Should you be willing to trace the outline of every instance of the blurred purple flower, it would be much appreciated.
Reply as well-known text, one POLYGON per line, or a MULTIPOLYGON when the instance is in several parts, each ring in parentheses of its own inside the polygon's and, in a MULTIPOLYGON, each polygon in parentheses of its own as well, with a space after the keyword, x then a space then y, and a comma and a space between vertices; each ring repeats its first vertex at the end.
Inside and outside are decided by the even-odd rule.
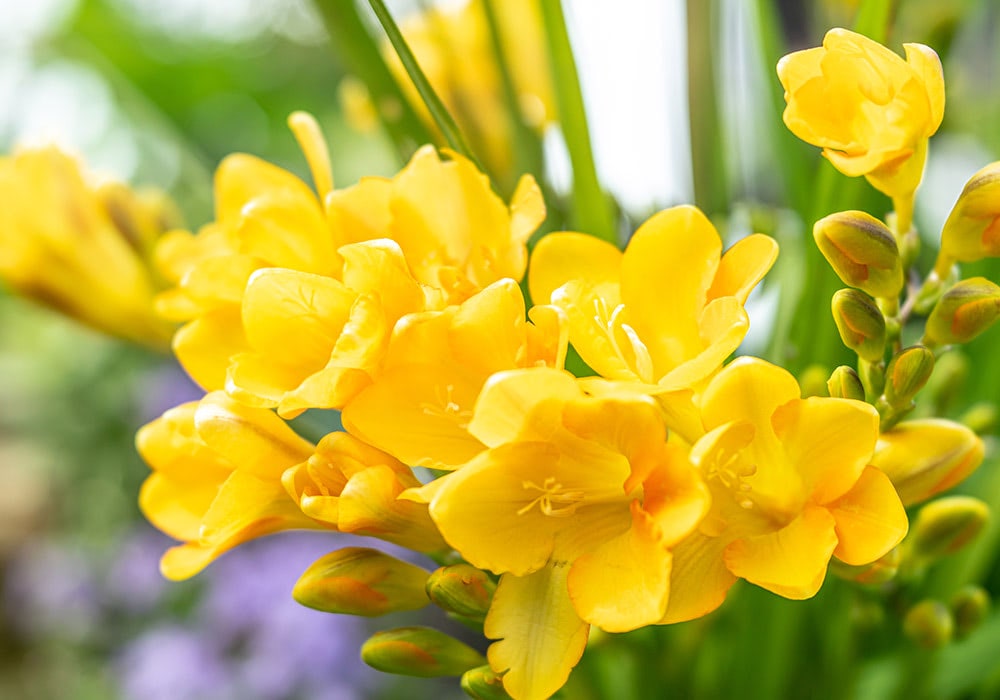
POLYGON ((165 550, 173 544, 172 540, 149 526, 140 526, 122 542, 104 580, 104 588, 112 604, 134 614, 147 613, 157 607, 170 584, 159 572, 159 560, 165 550))
POLYGON ((186 402, 200 399, 206 393, 175 363, 165 363, 152 370, 148 371, 136 387, 136 394, 138 405, 138 418, 142 424, 149 422, 163 414, 166 410, 186 402))
POLYGON ((148 631, 130 644, 119 658, 116 665, 123 695, 128 700, 226 700, 246 697, 231 681, 226 661, 214 640, 194 631, 176 626, 161 626, 148 631))

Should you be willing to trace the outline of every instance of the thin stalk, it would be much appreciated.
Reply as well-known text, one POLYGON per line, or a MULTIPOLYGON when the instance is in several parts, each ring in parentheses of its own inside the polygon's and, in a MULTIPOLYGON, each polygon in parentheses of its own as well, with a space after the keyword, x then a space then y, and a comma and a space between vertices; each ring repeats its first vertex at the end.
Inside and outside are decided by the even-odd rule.
POLYGON ((413 84, 439 129, 452 149, 475 163, 480 170, 482 169, 456 123, 426 77, 398 27, 382 0, 369 0, 370 5, 394 48, 413 84))
POLYGON ((570 157, 573 173, 573 198, 571 211, 574 227, 601 239, 617 244, 617 233, 609 202, 599 183, 594 161, 588 124, 576 65, 566 26, 561 0, 540 0, 552 71, 555 93, 562 131, 570 157))
POLYGON ((354 0, 312 0, 319 12, 333 45, 351 73, 359 77, 365 85, 378 112, 384 128, 396 147, 402 160, 406 160, 419 145, 435 142, 435 138, 419 116, 393 76, 377 43, 363 20, 354 0))
POLYGON ((687 27, 688 93, 692 167, 695 203, 710 216, 729 212, 727 165, 723 152, 723 139, 716 92, 715 63, 718 42, 715 29, 716 0, 688 0, 686 7, 687 27))

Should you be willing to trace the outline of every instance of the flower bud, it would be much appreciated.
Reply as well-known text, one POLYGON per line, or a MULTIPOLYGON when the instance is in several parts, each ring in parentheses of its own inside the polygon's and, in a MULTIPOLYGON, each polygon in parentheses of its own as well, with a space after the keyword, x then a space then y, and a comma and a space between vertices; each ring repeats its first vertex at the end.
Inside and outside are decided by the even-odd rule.
POLYGON ((845 284, 862 290, 875 297, 897 297, 903 285, 903 271, 897 244, 890 230, 880 221, 862 211, 847 211, 832 214, 816 222, 813 231, 814 238, 821 252, 845 284))
POLYGON ((951 598, 950 605, 951 611, 954 618, 956 637, 961 640, 971 633, 985 620, 988 615, 991 604, 989 593, 981 587, 974 585, 967 585, 960 590, 951 598))
POLYGON ((951 496, 932 501, 921 509, 911 529, 910 551, 916 556, 925 560, 932 560, 957 552, 977 536, 984 529, 989 517, 989 508, 982 500, 966 496, 951 496))
POLYGON ((893 357, 886 371, 884 391, 887 400, 892 407, 898 410, 902 410, 908 407, 915 396, 926 383, 930 377, 934 364, 934 353, 922 346, 917 345, 904 349, 893 357))
POLYGON ((881 360, 885 348, 886 332, 886 322, 882 313, 872 299, 862 292, 852 289, 841 289, 833 295, 832 304, 833 317, 844 345, 853 351, 865 361, 873 363, 881 360))
POLYGON ((843 365, 835 369, 827 383, 828 392, 830 397, 853 399, 863 401, 865 400, 865 394, 863 386, 857 373, 853 368, 843 365))
POLYGON ((484 618, 489 608, 496 585, 487 573, 467 564, 457 564, 438 569, 430 575, 426 583, 426 594, 434 603, 443 609, 461 616, 479 620, 484 618))
POLYGON ((449 635, 432 628, 413 626, 378 632, 366 641, 361 649, 362 660, 371 667, 387 673, 421 677, 460 676, 470 669, 485 664, 486 660, 479 652, 449 635))
POLYGON ((822 365, 814 364, 807 367, 801 374, 799 378, 799 382, 803 397, 824 396, 827 389, 826 385, 828 368, 822 365))
POLYGON ((976 403, 965 412, 960 418, 960 422, 978 435, 987 435, 995 432, 1000 421, 1000 417, 996 404, 985 401, 976 403))
POLYGON ((935 306, 927 321, 925 336, 930 343, 942 345, 968 342, 989 328, 1000 316, 1000 286, 982 277, 977 277, 958 282, 945 293, 935 306))
POLYGON ((302 605, 326 612, 372 617, 399 611, 420 609, 429 603, 424 587, 428 575, 425 570, 376 550, 358 547, 349 547, 329 553, 313 563, 300 577, 293 590, 293 598, 302 605))
POLYGON ((500 676, 495 673, 487 664, 467 671, 461 678, 461 687, 469 696, 477 700, 509 700, 510 696, 505 690, 500 676))
POLYGON ((962 481, 978 467, 984 457, 984 443, 974 432, 964 425, 944 419, 921 419, 903 422, 880 435, 872 463, 889 477, 896 489, 903 504, 907 506, 924 501, 962 481))
POLYGON ((973 262, 988 257, 1000 257, 1000 160, 985 167, 973 175, 964 187, 943 228, 941 244, 942 253, 950 259, 965 262, 973 262))
POLYGON ((899 548, 894 548, 871 564, 856 566, 846 564, 836 559, 831 560, 831 570, 843 579, 867 585, 881 585, 895 578, 900 566, 901 556, 899 548))
POLYGON ((937 649, 947 644, 951 640, 954 630, 954 621, 948 608, 941 602, 934 600, 926 599, 912 607, 906 614, 903 624, 904 633, 912 640, 925 649, 937 649))

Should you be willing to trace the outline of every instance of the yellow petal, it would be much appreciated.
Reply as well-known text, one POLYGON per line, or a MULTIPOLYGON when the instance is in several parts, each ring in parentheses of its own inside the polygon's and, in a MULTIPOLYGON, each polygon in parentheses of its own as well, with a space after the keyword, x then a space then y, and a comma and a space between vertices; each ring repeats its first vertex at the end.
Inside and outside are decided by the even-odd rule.
POLYGON ((776 260, 778 253, 778 246, 775 240, 763 234, 753 234, 738 241, 723 254, 716 274, 708 293, 709 300, 725 296, 734 296, 743 304, 752 290, 770 269, 776 260))
MULTIPOLYGON (((488 446, 494 446, 520 439, 546 439, 552 430, 552 424, 543 424, 541 415, 534 412, 536 406, 550 406, 583 396, 572 375, 565 371, 546 368, 533 368, 499 372, 493 375, 484 386, 475 407, 473 416, 467 428, 469 433, 488 446)), ((552 418, 559 421, 558 415, 552 418)))
POLYGON ((294 197, 304 202, 313 201, 315 197, 309 188, 297 177, 285 170, 251 155, 237 153, 226 157, 220 164, 215 174, 216 219, 221 222, 236 221, 240 217, 242 208, 258 195, 280 192, 285 196, 294 197))
POLYGON ((608 297, 607 302, 612 309, 617 305, 617 290, 621 269, 622 252, 613 245, 590 235, 567 232, 549 233, 541 238, 533 250, 528 278, 531 297, 535 304, 548 304, 554 291, 571 280, 575 281, 602 294, 614 288, 613 299, 608 297))
POLYGON ((325 366, 357 295, 336 280, 328 277, 279 268, 266 268, 256 272, 248 283, 243 301, 242 314, 248 343, 261 355, 279 358, 284 365, 301 367, 304 372, 315 371, 325 366))
POLYGON ((667 346, 660 346, 663 338, 683 348, 681 358, 692 358, 701 348, 698 321, 720 261, 721 241, 714 227, 698 209, 690 206, 678 206, 656 214, 639 227, 628 244, 622 261, 621 276, 621 297, 628 310, 629 320, 653 356, 655 366, 679 364, 677 351, 667 346), (669 307, 663 306, 666 299, 670 299, 669 307))
POLYGON ((804 485, 815 503, 824 504, 840 497, 852 489, 871 459, 878 436, 879 417, 877 411, 869 404, 848 399, 822 398, 813 397, 789 402, 775 410, 772 421, 773 428, 789 459, 803 479, 804 485))
POLYGON ((298 365, 289 365, 279 361, 272 357, 258 353, 240 353, 232 356, 226 379, 225 389, 228 394, 244 404, 257 408, 273 408, 279 405, 288 393, 300 385, 309 369, 298 365))
POLYGON ((330 192, 325 200, 327 214, 338 241, 345 244, 388 237, 391 218, 389 203, 392 184, 390 180, 378 177, 364 177, 354 186, 330 192))
POLYGON ((266 261, 271 266, 289 268, 322 275, 337 276, 340 268, 340 259, 336 253, 333 235, 317 204, 311 201, 306 207, 300 201, 281 198, 279 194, 269 194, 257 198, 245 207, 238 231, 241 252, 258 259, 266 261))
POLYGON ((215 392, 202 399, 195 414, 195 427, 199 436, 210 448, 227 457, 239 470, 278 482, 286 469, 307 459, 313 452, 313 445, 300 437, 283 421, 270 411, 248 407, 230 398, 221 392, 215 392))
POLYGON ((798 517, 781 529, 768 534, 754 536, 734 541, 727 546, 724 555, 726 565, 732 573, 772 592, 790 599, 804 599, 814 596, 822 584, 830 558, 838 544, 834 518, 823 508, 807 506, 798 517))
POLYGON ((444 469, 454 469, 485 449, 484 445, 466 430, 481 385, 478 377, 470 376, 460 367, 443 368, 425 364, 400 366, 382 374, 376 383, 359 394, 345 407, 342 417, 345 428, 351 433, 389 453, 408 464, 444 469))
POLYGON ((736 297, 722 297, 709 302, 700 315, 698 321, 701 338, 700 347, 691 348, 685 361, 670 370, 659 379, 658 385, 662 391, 671 392, 695 386, 721 367, 726 358, 734 352, 742 342, 749 327, 749 319, 742 305, 736 297))
POLYGON ((578 617, 569 598, 566 581, 568 567, 550 565, 529 576, 518 577, 508 574, 501 578, 485 622, 484 632, 487 637, 500 640, 491 645, 487 655, 493 672, 503 673, 503 686, 511 696, 523 700, 543 700, 550 697, 564 685, 572 669, 583 655, 590 627, 578 617))
POLYGON ((945 87, 943 69, 940 59, 936 52, 928 46, 917 43, 903 43, 907 61, 917 74, 927 93, 930 110, 930 120, 925 134, 928 138, 935 133, 943 120, 945 104, 945 87))
POLYGON ((297 111, 290 114, 287 121, 307 159, 312 173, 315 186, 321 198, 333 189, 333 176, 329 158, 329 151, 321 129, 313 116, 307 112, 297 111))
POLYGON ((426 296, 423 288, 414 278, 399 246, 388 238, 342 246, 338 251, 344 259, 343 282, 346 287, 358 294, 377 293, 386 318, 394 322, 405 314, 426 310, 426 296))
POLYGON ((827 506, 836 523, 836 534, 839 541, 834 555, 846 563, 852 565, 864 565, 876 561, 899 543, 907 533, 908 525, 906 513, 894 488, 888 477, 876 468, 869 466, 864 471, 854 488, 827 506))
POLYGON ((621 535, 608 541, 592 552, 576 559, 571 567, 568 579, 569 592, 574 608, 583 620, 609 632, 625 632, 659 621, 665 613, 668 600, 671 554, 660 541, 658 528, 651 517, 634 501, 631 506, 632 527, 621 535))
POLYGON ((523 354, 523 347, 525 340, 525 304, 520 288, 513 280, 507 279, 492 284, 463 303, 452 321, 449 336, 451 348, 459 362, 473 370, 481 371, 487 375, 495 371, 517 367, 519 355, 523 354))
POLYGON ((201 483, 188 483, 172 479, 160 473, 153 473, 144 481, 139 494, 139 507, 144 516, 158 529, 175 539, 185 541, 196 540, 199 535, 202 519, 213 501, 224 477, 217 481, 208 479, 201 483))
POLYGON ((207 314, 186 324, 176 332, 172 344, 174 353, 185 371, 203 388, 209 391, 224 388, 226 384, 226 375, 231 356, 247 349, 239 308, 234 305, 207 314))
POLYGON ((512 443, 481 454, 460 469, 442 478, 430 505, 431 515, 447 542, 462 554, 467 561, 478 568, 500 573, 508 572, 521 576, 543 568, 553 551, 555 535, 566 525, 562 518, 545 515, 537 502, 541 492, 530 484, 542 486, 559 460, 557 449, 545 443, 512 443))
POLYGON ((546 209, 541 190, 534 178, 530 175, 523 175, 519 180, 510 202, 510 212, 511 220, 510 225, 511 235, 514 241, 525 245, 532 234, 544 220, 546 216, 546 209))
POLYGON ((660 623, 665 624, 688 621, 704 616, 718 608, 723 602, 729 589, 737 579, 725 566, 723 551, 727 543, 727 539, 695 533, 674 548, 667 609, 660 623))

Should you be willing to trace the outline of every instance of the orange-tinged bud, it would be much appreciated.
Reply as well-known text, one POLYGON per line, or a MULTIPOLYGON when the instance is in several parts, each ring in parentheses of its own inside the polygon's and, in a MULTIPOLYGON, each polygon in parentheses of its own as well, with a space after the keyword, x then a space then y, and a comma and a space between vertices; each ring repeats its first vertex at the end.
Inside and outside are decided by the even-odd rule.
POLYGON ((827 382, 827 388, 830 397, 852 399, 864 401, 865 397, 864 388, 856 371, 853 368, 846 366, 840 366, 834 370, 827 382))
POLYGON ((954 621, 948 608, 940 601, 925 599, 914 606, 908 611, 904 619, 903 628, 906 635, 920 646, 926 649, 937 649, 951 641, 954 631, 954 621))
POLYGON ((901 423, 880 435, 872 464, 882 470, 893 483, 904 505, 919 503, 961 482, 979 466, 984 456, 984 443, 974 432, 964 425, 943 419, 920 419, 901 423))
POLYGON ((884 391, 887 400, 891 406, 897 410, 905 410, 916 395, 929 379, 933 370, 934 362, 934 353, 922 346, 917 345, 904 349, 892 358, 886 372, 884 391))
POLYGON ((511 696, 505 690, 502 682, 502 678, 487 665, 468 670, 461 678, 461 687, 468 695, 476 700, 509 700, 511 696))
POLYGON ((373 668, 387 673, 423 677, 460 676, 470 669, 486 664, 486 659, 476 650, 444 633, 432 628, 415 626, 399 628, 378 632, 365 642, 361 649, 362 660, 373 668))
POLYGON ((912 526, 909 549, 912 554, 924 561, 933 560, 959 551, 976 537, 984 528, 989 518, 989 507, 981 500, 966 496, 950 496, 930 502, 921 509, 912 526))
POLYGON ((966 184, 951 212, 942 231, 941 252, 950 260, 972 262, 988 257, 1000 257, 1000 161, 990 164, 974 174, 966 184))
POLYGON ((942 345, 968 342, 989 328, 1000 316, 1000 286, 982 277, 977 277, 958 282, 944 294, 935 306, 927 321, 925 336, 930 343, 942 345))
POLYGON ((886 338, 886 321, 881 311, 869 296, 855 289, 841 289, 833 295, 832 304, 833 317, 844 345, 850 349, 867 362, 878 362, 883 356, 886 338))
POLYGON ((896 297, 903 287, 903 271, 897 243, 890 230, 879 220, 864 212, 858 211, 846 211, 832 214, 816 222, 813 231, 814 238, 821 252, 845 284, 862 290, 875 297, 896 297))
POLYGON ((479 620, 485 617, 496 589, 496 584, 487 573, 468 564, 457 564, 438 569, 430 575, 426 583, 426 595, 436 604, 443 609, 461 616, 479 620))
POLYGON ((300 577, 293 590, 293 598, 304 606, 327 612, 373 617, 393 612, 418 609, 427 605, 429 601, 423 589, 429 575, 425 570, 379 551, 360 547, 348 547, 330 553, 313 563, 300 577))

